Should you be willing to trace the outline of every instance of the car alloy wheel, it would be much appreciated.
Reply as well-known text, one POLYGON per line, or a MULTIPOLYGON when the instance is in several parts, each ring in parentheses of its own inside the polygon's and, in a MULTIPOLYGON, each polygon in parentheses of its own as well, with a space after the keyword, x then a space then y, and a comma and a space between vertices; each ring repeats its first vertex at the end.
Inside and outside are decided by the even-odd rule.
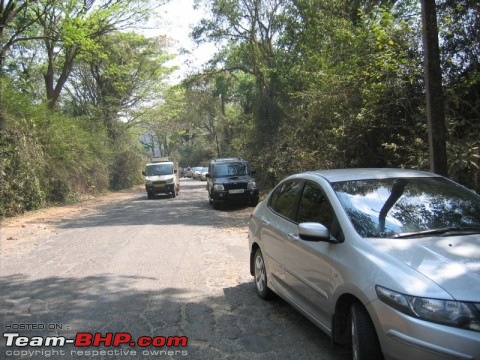
POLYGON ((254 275, 256 291, 259 297, 263 299, 269 299, 271 296, 271 290, 267 286, 267 276, 264 259, 261 250, 258 248, 255 253, 254 260, 254 275))

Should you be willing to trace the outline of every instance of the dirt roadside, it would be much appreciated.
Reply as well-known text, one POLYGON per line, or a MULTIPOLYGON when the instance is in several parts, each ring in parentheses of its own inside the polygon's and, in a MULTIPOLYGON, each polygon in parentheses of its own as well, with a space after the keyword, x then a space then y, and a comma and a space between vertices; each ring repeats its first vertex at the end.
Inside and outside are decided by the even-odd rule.
POLYGON ((12 247, 17 246, 24 242, 29 242, 49 233, 55 233, 57 226, 62 223, 80 216, 86 215, 95 212, 97 207, 102 205, 124 201, 138 195, 143 190, 143 186, 139 186, 133 188, 94 197, 74 204, 55 207, 49 207, 30 212, 14 217, 4 219, 0 221, 0 248, 2 251, 7 250, 12 247))

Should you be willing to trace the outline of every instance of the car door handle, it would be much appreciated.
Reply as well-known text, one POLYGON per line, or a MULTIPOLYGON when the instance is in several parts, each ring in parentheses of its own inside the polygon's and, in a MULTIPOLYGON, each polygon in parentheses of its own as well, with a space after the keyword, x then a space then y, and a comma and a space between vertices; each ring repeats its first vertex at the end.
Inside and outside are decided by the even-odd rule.
POLYGON ((264 219, 262 219, 262 223, 265 225, 269 226, 270 224, 270 222, 264 219))
POLYGON ((290 240, 294 241, 298 241, 299 239, 298 235, 297 235, 293 233, 290 233, 287 235, 290 240))

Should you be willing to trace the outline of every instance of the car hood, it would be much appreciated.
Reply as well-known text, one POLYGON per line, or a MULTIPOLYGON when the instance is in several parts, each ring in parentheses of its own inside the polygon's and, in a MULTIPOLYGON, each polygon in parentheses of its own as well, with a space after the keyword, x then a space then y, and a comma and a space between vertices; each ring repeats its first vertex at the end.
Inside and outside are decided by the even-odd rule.
POLYGON ((173 174, 166 174, 168 175, 164 175, 146 176, 145 179, 147 181, 165 181, 171 179, 173 176, 173 174))
POLYGON ((254 179, 247 175, 248 176, 238 176, 224 177, 215 179, 216 181, 217 182, 226 184, 229 183, 234 183, 245 182, 254 181, 254 179))
POLYGON ((463 235, 461 236, 435 237, 400 239, 371 239, 373 244, 382 252, 407 265, 431 280, 441 287, 457 300, 479 302, 480 298, 480 235, 463 235))

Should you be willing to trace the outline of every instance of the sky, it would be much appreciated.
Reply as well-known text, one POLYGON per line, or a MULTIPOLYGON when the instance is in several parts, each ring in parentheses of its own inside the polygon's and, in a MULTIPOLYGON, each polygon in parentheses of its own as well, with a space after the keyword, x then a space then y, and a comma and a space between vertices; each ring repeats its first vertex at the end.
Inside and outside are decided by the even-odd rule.
POLYGON ((153 16, 152 23, 144 34, 148 37, 152 36, 167 35, 172 41, 169 52, 177 54, 177 58, 167 64, 179 66, 181 68, 173 74, 171 81, 177 82, 184 78, 188 72, 195 70, 199 70, 204 63, 210 59, 216 50, 214 44, 207 44, 199 46, 194 43, 189 37, 192 27, 197 24, 205 14, 200 10, 194 10, 193 6, 194 0, 171 0, 165 5, 160 6, 157 10, 158 16, 153 16), (191 55, 183 55, 180 53, 182 48, 187 49, 191 55))

